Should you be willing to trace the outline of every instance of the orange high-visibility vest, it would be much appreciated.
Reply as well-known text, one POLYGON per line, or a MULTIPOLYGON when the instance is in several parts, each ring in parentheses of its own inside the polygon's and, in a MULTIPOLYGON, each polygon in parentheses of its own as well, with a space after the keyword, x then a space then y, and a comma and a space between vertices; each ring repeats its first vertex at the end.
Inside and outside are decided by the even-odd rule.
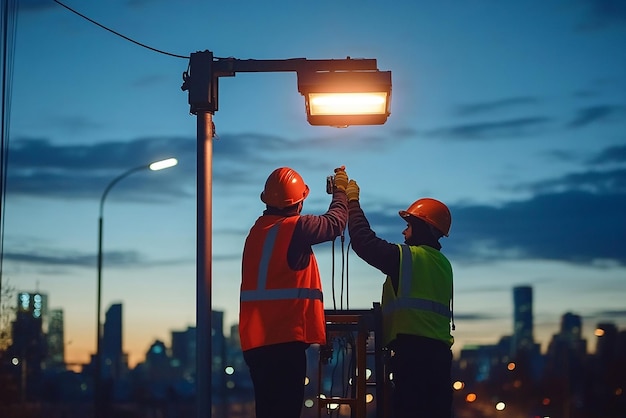
POLYGON ((259 218, 250 231, 245 244, 242 263, 242 277, 240 298, 239 329, 242 351, 266 345, 296 341, 314 344, 325 344, 326 340, 323 299, 320 276, 315 256, 311 250, 308 266, 304 269, 296 271, 290 268, 287 261, 287 252, 299 216, 284 217, 267 215, 259 218))

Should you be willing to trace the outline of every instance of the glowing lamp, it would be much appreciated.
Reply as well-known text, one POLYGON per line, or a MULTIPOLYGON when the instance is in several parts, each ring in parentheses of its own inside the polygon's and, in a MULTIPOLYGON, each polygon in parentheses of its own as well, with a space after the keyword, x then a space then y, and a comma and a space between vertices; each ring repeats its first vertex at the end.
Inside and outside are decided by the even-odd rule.
POLYGON ((298 90, 304 96, 308 122, 312 125, 323 125, 343 127, 353 125, 377 125, 384 124, 390 114, 391 90, 391 71, 334 71, 298 72, 298 90))

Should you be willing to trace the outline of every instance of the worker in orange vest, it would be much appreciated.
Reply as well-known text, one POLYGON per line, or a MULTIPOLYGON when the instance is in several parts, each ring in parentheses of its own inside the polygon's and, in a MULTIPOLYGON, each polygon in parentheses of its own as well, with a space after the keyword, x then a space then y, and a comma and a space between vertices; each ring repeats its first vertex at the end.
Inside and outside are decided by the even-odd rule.
POLYGON ((311 246, 330 241, 343 234, 347 221, 347 200, 345 190, 349 179, 343 166, 335 170, 332 198, 328 211, 321 215, 302 215, 303 202, 309 194, 309 189, 298 172, 288 167, 279 167, 267 178, 261 198, 267 207, 249 231, 243 251, 239 322, 239 332, 244 358, 248 366, 254 387, 256 418, 299 418, 302 410, 306 372, 306 349, 312 344, 326 344, 324 308, 320 272, 311 246))

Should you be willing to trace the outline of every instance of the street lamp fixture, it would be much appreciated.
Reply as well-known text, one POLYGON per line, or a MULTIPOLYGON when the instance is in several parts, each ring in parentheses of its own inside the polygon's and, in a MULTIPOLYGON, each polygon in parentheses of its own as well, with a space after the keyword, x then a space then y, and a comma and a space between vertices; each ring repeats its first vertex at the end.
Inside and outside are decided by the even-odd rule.
POLYGON ((102 250, 103 224, 103 210, 105 200, 110 190, 121 180, 136 172, 147 169, 154 171, 165 169, 177 165, 178 162, 176 158, 169 158, 151 163, 135 167, 128 170, 111 180, 104 190, 100 200, 99 211, 98 238, 97 280, 97 312, 96 316, 97 320, 96 327, 96 353, 94 359, 94 416, 98 417, 102 416, 103 410, 102 403, 103 399, 102 386, 102 333, 101 310, 102 269, 103 252, 102 250))
POLYGON ((310 60, 303 58, 276 60, 242 60, 234 58, 214 58, 212 51, 205 50, 190 54, 188 70, 183 73, 182 91, 187 91, 191 114, 197 115, 197 182, 196 307, 196 418, 207 418, 211 416, 212 404, 211 395, 212 359, 211 337, 212 333, 211 317, 212 257, 212 141, 214 134, 212 116, 218 109, 218 82, 220 77, 232 77, 238 72, 297 72, 300 92, 304 95, 308 122, 313 125, 345 126, 370 124, 379 125, 385 123, 390 113, 391 85, 391 72, 379 72, 375 59, 344 59, 310 60), (359 104, 364 114, 328 103, 324 107, 317 102, 326 93, 342 93, 344 104, 350 102, 359 104), (367 110, 365 105, 372 102, 366 93, 373 93, 378 96, 378 110, 367 110))
POLYGON ((352 125, 379 125, 385 123, 390 113, 391 91, 391 71, 333 71, 303 72, 298 74, 298 90, 305 98, 305 104, 308 122, 312 125, 320 125, 344 127, 352 125))
POLYGON ((178 162, 176 158, 171 158, 163 160, 154 162, 150 164, 149 164, 148 168, 153 171, 157 171, 168 168, 172 167, 178 164, 178 162))

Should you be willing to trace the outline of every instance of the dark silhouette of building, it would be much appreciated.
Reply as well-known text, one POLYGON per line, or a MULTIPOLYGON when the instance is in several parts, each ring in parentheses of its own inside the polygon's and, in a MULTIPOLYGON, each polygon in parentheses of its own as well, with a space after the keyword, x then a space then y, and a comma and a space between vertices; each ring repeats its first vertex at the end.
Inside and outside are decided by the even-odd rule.
POLYGON ((533 330, 533 295, 531 286, 518 286, 513 288, 513 319, 514 323, 511 348, 512 350, 511 355, 515 358, 519 351, 531 351, 534 345, 533 330))
POLYGON ((183 331, 171 331, 171 347, 172 361, 174 366, 180 369, 181 375, 191 379, 195 375, 196 363, 196 327, 187 327, 187 329, 183 331))
POLYGON ((123 352, 123 338, 122 313, 123 311, 121 302, 110 306, 105 315, 105 320, 103 328, 102 345, 102 366, 101 371, 103 379, 109 379, 118 380, 125 376, 128 370, 128 364, 127 357, 123 352))
POLYGON ((47 344, 43 328, 47 302, 47 296, 38 292, 19 292, 18 296, 16 318, 12 325, 12 343, 8 350, 9 356, 14 367, 13 372, 15 379, 19 383, 21 400, 25 401, 38 399, 41 395, 41 385, 44 362, 47 356, 47 344))
POLYGON ((47 336, 48 356, 46 360, 47 367, 54 368, 56 369, 65 367, 64 332, 64 323, 63 310, 59 309, 50 309, 50 318, 47 336))

